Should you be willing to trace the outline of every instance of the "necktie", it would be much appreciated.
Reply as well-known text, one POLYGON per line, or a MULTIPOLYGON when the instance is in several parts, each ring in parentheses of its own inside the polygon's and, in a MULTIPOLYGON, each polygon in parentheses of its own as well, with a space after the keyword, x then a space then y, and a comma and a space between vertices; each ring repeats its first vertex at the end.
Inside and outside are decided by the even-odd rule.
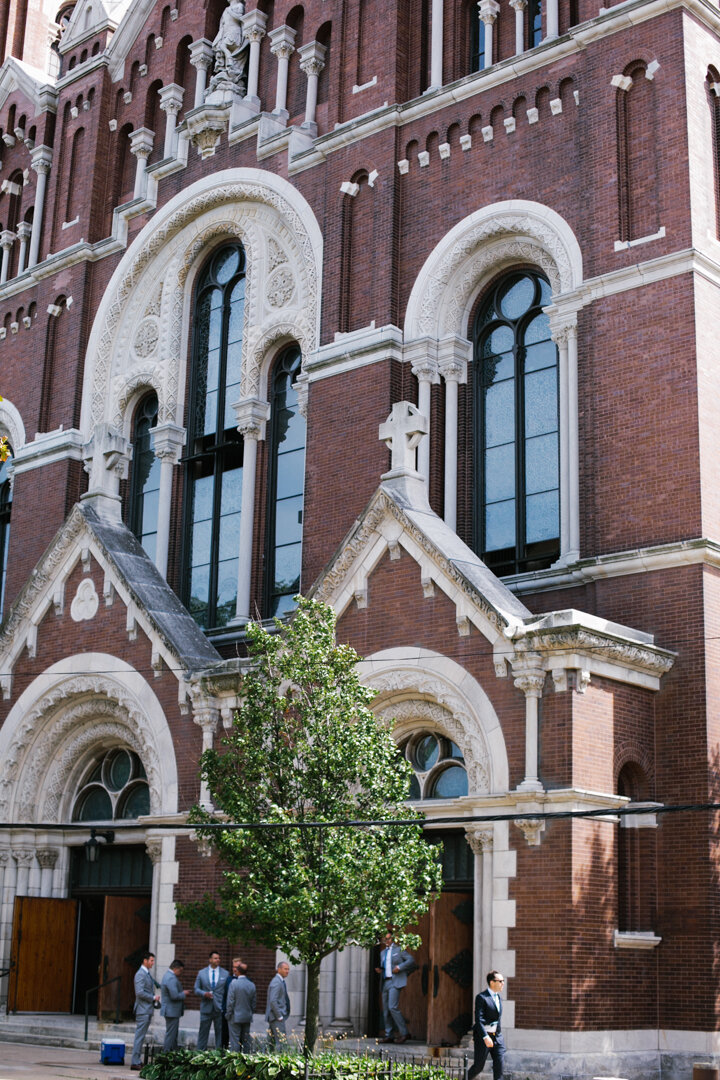
POLYGON ((213 990, 215 989, 216 983, 216 969, 212 968, 214 969, 211 969, 211 985, 213 990))

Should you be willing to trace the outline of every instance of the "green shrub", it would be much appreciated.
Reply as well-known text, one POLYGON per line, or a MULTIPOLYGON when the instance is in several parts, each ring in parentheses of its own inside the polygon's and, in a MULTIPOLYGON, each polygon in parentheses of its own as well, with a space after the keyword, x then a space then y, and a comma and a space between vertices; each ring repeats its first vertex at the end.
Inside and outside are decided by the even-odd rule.
MULTIPOLYGON (((305 1080, 306 1059, 299 1052, 242 1054, 210 1050, 200 1051, 183 1049, 158 1055, 153 1062, 143 1067, 140 1075, 143 1080, 240 1080, 305 1080)), ((390 1064, 388 1060, 323 1052, 313 1056, 308 1063, 310 1078, 314 1080, 319 1076, 324 1080, 387 1080, 390 1064)), ((392 1080, 447 1080, 447 1074, 435 1065, 418 1065, 401 1061, 392 1061, 392 1080)))

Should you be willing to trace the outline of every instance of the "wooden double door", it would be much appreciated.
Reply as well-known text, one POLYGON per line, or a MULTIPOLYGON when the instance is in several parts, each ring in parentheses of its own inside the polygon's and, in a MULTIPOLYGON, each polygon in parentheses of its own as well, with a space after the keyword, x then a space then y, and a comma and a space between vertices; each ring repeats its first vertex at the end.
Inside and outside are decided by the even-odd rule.
POLYGON ((408 977, 408 981, 400 996, 400 1007, 412 1038, 437 1046, 457 1045, 472 1023, 473 937, 474 904, 472 891, 446 891, 440 895, 417 926, 409 928, 421 937, 422 945, 413 953, 419 968, 408 977))
POLYGON ((14 909, 12 948, 12 967, 9 981, 8 1012, 85 1012, 86 992, 91 991, 89 1002, 91 1013, 114 1014, 118 997, 118 984, 114 983, 94 993, 100 983, 120 977, 120 1010, 131 1015, 134 1001, 133 978, 149 941, 150 897, 106 895, 75 899, 16 897, 14 909))

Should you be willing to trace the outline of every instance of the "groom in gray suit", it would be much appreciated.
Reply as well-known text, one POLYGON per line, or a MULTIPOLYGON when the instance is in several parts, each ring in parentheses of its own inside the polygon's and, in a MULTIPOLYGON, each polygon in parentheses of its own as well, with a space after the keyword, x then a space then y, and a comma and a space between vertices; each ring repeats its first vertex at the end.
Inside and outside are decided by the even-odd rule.
POLYGON ((379 1042, 390 1042, 405 1043, 409 1037, 408 1028, 399 1007, 400 992, 407 982, 407 976, 410 971, 415 970, 415 961, 411 954, 400 948, 394 941, 392 933, 387 933, 384 938, 384 947, 381 953, 380 964, 375 970, 381 977, 382 999, 385 1035, 379 1042), (393 1039, 393 1024, 397 1027, 398 1035, 393 1039))
POLYGON ((155 1001, 160 999, 156 991, 157 984, 151 974, 155 961, 154 954, 148 951, 144 953, 141 965, 134 977, 136 1028, 131 1060, 131 1070, 136 1071, 141 1069, 142 1061, 141 1057, 143 1042, 152 1019, 155 1001))
POLYGON ((229 976, 229 972, 220 966, 220 954, 213 950, 210 954, 208 967, 200 970, 195 981, 194 992, 201 997, 199 1030, 197 1045, 198 1050, 206 1049, 211 1025, 215 1033, 215 1048, 220 1049, 222 1045, 222 1024, 223 1012, 222 1007, 225 983, 229 976))
POLYGON ((179 1027, 180 1019, 183 1014, 185 998, 191 991, 182 989, 180 978, 184 965, 182 961, 175 959, 161 981, 161 1015, 165 1018, 166 1030, 163 1046, 163 1052, 177 1049, 179 1027))

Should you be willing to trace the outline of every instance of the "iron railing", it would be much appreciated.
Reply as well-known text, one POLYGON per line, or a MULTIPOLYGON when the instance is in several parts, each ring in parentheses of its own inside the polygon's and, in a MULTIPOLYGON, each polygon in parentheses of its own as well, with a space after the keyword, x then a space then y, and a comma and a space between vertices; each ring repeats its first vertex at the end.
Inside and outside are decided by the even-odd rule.
POLYGON ((117 976, 87 990, 85 997, 85 1025, 84 1040, 88 1042, 89 1012, 90 1012, 89 999, 91 994, 107 986, 117 983, 115 1024, 120 1024, 120 1008, 121 986, 122 976, 117 976))

